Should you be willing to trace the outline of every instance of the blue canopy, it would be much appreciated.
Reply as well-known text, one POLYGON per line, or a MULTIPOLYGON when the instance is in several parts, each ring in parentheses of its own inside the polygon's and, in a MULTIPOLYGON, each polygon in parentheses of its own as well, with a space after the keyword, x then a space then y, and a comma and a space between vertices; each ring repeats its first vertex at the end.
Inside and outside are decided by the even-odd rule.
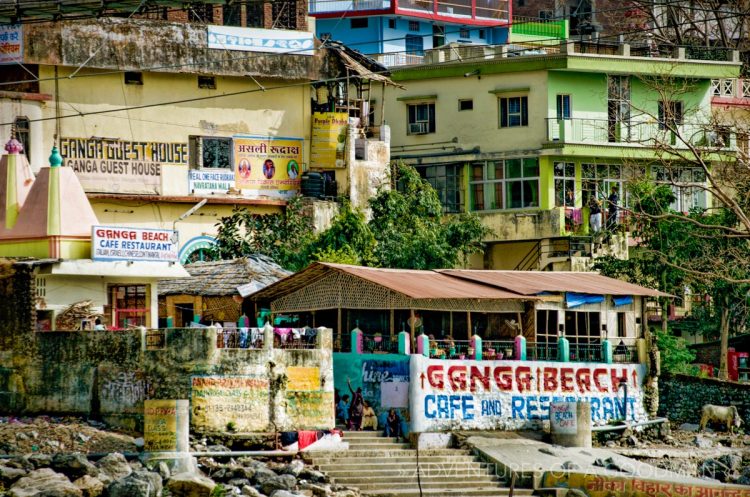
POLYGON ((615 306, 619 306, 631 304, 633 303, 633 297, 631 296, 613 296, 613 301, 615 306))
POLYGON ((586 304, 591 304, 600 303, 604 301, 604 296, 599 295, 576 293, 569 292, 565 294, 566 304, 568 308, 572 308, 580 306, 586 304))

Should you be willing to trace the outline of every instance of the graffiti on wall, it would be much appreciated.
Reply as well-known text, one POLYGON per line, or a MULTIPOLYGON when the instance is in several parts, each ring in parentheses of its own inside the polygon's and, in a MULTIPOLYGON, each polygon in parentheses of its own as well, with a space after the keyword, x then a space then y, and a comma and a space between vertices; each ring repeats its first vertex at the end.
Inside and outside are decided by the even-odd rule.
POLYGON ((388 409, 395 408, 403 420, 409 420, 409 406, 408 402, 409 386, 409 357, 404 355, 390 354, 366 354, 334 353, 334 363, 335 385, 341 395, 350 394, 346 379, 350 379, 354 389, 361 387, 364 399, 372 406, 378 416, 379 424, 383 424, 388 409))
POLYGON ((102 413, 140 413, 143 408, 143 402, 152 392, 152 387, 143 371, 125 371, 100 365, 97 372, 99 383, 99 394, 100 409, 102 413))
POLYGON ((269 423, 269 381, 267 377, 253 376, 197 376, 191 378, 191 423, 194 428, 201 430, 225 430, 228 424, 232 423, 237 431, 262 431, 266 429, 269 423))
POLYGON ((646 419, 641 388, 646 371, 645 365, 541 362, 446 360, 436 360, 413 354, 411 360, 410 409, 413 413, 412 430, 420 432, 447 429, 508 429, 538 426, 540 422, 549 419, 550 402, 573 402, 582 400, 591 402, 592 421, 597 425, 626 416, 631 420, 646 419), (627 399, 621 386, 624 381, 628 386, 627 399))
POLYGON ((334 428, 334 398, 332 392, 312 391, 287 391, 286 395, 287 409, 287 415, 292 426, 297 429, 314 430, 322 430, 334 428))

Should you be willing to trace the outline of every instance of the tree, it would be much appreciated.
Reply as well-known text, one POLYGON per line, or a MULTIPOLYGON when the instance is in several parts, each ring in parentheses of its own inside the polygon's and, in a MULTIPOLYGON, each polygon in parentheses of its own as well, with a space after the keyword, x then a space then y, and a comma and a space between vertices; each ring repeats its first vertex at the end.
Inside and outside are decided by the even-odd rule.
POLYGON ((381 187, 375 197, 371 199, 372 217, 369 225, 376 241, 374 253, 375 265, 383 267, 422 269, 430 269, 455 267, 459 262, 465 263, 468 256, 482 250, 482 241, 490 232, 475 214, 444 215, 438 195, 428 182, 421 178, 417 170, 400 162, 393 167, 390 187, 381 187))
POLYGON ((373 213, 371 221, 367 222, 363 213, 352 209, 345 199, 329 228, 315 237, 309 218, 303 213, 301 197, 292 199, 283 213, 255 215, 242 208, 235 209, 232 215, 221 219, 217 225, 218 233, 213 252, 214 258, 227 259, 258 253, 270 256, 286 269, 297 271, 314 261, 335 262, 370 266, 421 269, 451 268, 482 249, 482 239, 490 233, 475 214, 445 216, 437 194, 430 184, 423 180, 414 168, 397 163, 394 167, 393 181, 398 183, 398 188, 381 187, 370 201, 373 213))

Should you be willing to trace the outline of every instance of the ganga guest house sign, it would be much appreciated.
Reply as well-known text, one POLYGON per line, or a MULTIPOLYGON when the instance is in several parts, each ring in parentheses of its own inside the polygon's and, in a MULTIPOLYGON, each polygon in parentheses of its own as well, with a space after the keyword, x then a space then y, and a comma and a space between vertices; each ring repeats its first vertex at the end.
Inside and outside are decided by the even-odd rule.
POLYGON ((420 355, 411 355, 410 411, 412 415, 412 431, 425 432, 452 429, 504 429, 537 428, 550 417, 550 403, 555 402, 575 402, 580 400, 590 402, 593 424, 601 424, 624 417, 625 411, 630 420, 637 421, 647 418, 643 405, 642 386, 647 366, 631 364, 566 363, 539 361, 486 361, 430 359, 420 355), (623 380, 628 383, 628 395, 626 400, 620 384, 623 380))
POLYGON ((141 142, 92 138, 61 138, 60 143, 60 152, 65 160, 65 165, 72 167, 76 173, 83 188, 86 192, 160 194, 162 166, 166 164, 187 165, 189 156, 187 143, 141 142))
POLYGON ((129 228, 104 226, 92 226, 92 260, 122 260, 161 261, 174 262, 178 261, 178 233, 172 230, 129 228))

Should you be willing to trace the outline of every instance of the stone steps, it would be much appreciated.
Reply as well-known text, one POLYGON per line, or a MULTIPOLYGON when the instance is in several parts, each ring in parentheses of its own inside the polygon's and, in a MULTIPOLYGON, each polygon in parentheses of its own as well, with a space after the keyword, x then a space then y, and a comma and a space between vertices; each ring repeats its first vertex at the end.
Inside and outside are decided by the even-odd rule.
MULTIPOLYGON (((343 438, 349 445, 349 451, 314 452, 307 454, 313 464, 328 475, 338 484, 359 488, 363 497, 458 497, 507 497, 510 490, 501 486, 502 482, 495 475, 493 466, 479 461, 467 451, 456 449, 432 449, 418 452, 407 443, 381 436, 380 432, 359 431, 355 432, 345 432, 343 438)), ((531 490, 515 490, 514 495, 522 496, 531 495, 531 490)))

